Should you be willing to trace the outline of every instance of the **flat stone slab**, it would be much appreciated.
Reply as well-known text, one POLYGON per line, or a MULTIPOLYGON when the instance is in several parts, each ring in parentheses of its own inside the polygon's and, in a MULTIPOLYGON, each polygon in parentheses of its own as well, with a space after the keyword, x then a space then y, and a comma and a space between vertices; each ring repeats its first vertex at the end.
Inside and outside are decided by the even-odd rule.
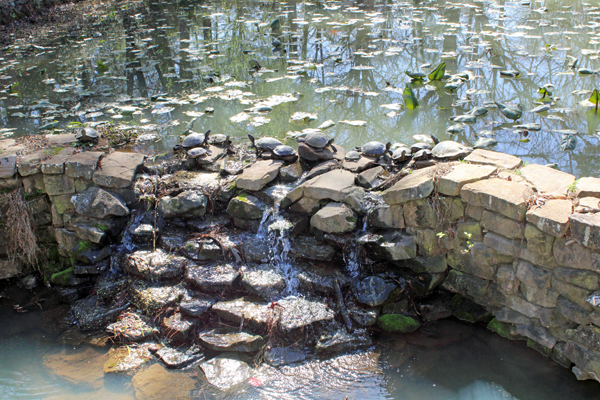
POLYGON ((582 245, 594 249, 600 249, 600 214, 572 214, 569 218, 572 236, 575 240, 582 245))
POLYGON ((302 186, 302 194, 307 197, 317 200, 324 199, 330 199, 334 201, 341 201, 347 196, 348 192, 354 185, 355 179, 355 175, 349 171, 341 170, 334 170, 321 175, 320 175, 306 182, 302 186))
POLYGON ((372 157, 362 156, 356 161, 344 160, 342 167, 352 172, 359 173, 365 170, 373 167, 377 165, 377 157, 372 157))
POLYGON ((125 188, 132 185, 137 169, 143 163, 145 156, 142 154, 136 153, 114 152, 105 156, 102 160, 99 167, 93 175, 93 182, 98 185, 111 188, 125 188))
POLYGON ((0 155, 0 179, 5 179, 13 177, 16 171, 16 164, 17 158, 16 154, 6 153, 0 155))
POLYGON ((46 160, 41 161, 41 169, 42 173, 47 174, 63 174, 65 170, 64 164, 74 153, 75 149, 70 147, 69 148, 61 149, 59 153, 46 160))
POLYGON ((390 205, 403 203, 409 201, 424 198, 430 195, 434 188, 433 176, 432 175, 435 167, 427 167, 413 172, 399 181, 390 188, 383 192, 382 196, 385 202, 390 205))
POLYGON ((538 229, 555 237, 560 237, 564 235, 569 225, 569 217, 573 211, 573 204, 568 200, 552 199, 546 201, 542 206, 533 208, 527 211, 526 217, 527 221, 535 225, 538 229))
POLYGON ((279 169, 283 166, 284 162, 280 160, 265 160, 261 161, 258 161, 248 168, 244 170, 242 174, 236 179, 236 186, 240 189, 254 191, 258 191, 264 188, 267 184, 275 179, 279 173, 279 169))
POLYGON ((344 203, 331 203, 324 207, 312 216, 310 222, 311 226, 324 232, 331 233, 343 233, 351 231, 355 228, 357 219, 352 210, 347 206, 344 203))
POLYGON ((527 208, 527 201, 534 193, 530 188, 522 184, 497 178, 493 178, 465 185, 461 190, 461 199, 470 205, 483 207, 490 210, 495 211, 503 215, 516 220, 521 221, 525 219, 527 208))
POLYGON ((197 163, 201 165, 212 164, 224 157, 227 153, 227 148, 209 145, 207 149, 207 153, 202 156, 197 158, 197 163))
POLYGON ((80 152, 70 157, 65 163, 65 174, 70 177, 75 178, 83 178, 88 180, 92 180, 93 175, 98 165, 100 158, 105 153, 101 152, 80 152))
POLYGON ((17 167, 19 174, 23 177, 29 176, 41 172, 41 161, 45 155, 43 150, 38 150, 31 153, 27 154, 23 156, 18 160, 17 167))
POLYGON ((464 160, 472 163, 479 164, 491 165, 495 166, 499 168, 508 169, 512 169, 516 168, 521 164, 522 160, 519 158, 508 154, 486 150, 480 149, 476 149, 468 156, 464 160))
POLYGON ((436 188, 438 193, 450 196, 458 196, 462 187, 467 184, 479 181, 487 178, 493 174, 497 169, 495 166, 463 164, 459 163, 458 162, 448 174, 441 176, 438 180, 436 188))
POLYGON ((582 177, 577 183, 577 197, 581 198, 586 197, 593 197, 600 198, 600 178, 588 177, 582 177))
POLYGON ((552 168, 536 164, 531 164, 521 168, 522 176, 527 180, 532 183, 538 192, 558 196, 566 196, 569 188, 575 180, 575 176, 552 168))
POLYGON ((62 147, 69 146, 73 143, 77 141, 76 134, 61 134, 57 135, 49 134, 45 136, 47 137, 49 146, 54 147, 62 147))

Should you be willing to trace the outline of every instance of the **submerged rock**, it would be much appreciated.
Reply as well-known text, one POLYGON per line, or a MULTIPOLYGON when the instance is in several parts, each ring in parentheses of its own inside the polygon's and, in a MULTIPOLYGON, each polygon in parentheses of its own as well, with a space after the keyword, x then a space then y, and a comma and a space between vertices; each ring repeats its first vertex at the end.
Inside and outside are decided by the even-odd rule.
POLYGON ((116 319, 120 312, 127 308, 128 304, 122 304, 110 302, 104 303, 98 299, 97 295, 93 295, 78 301, 72 305, 71 310, 76 320, 78 325, 81 330, 91 330, 102 329, 108 324, 116 319))
POLYGON ((247 380, 252 376, 252 371, 248 364, 235 357, 235 354, 223 354, 201 364, 200 363, 200 368, 203 372, 208 382, 212 385, 222 390, 226 390, 247 380))
POLYGON ((214 351, 250 352, 254 352, 260 350, 264 344, 263 339, 261 336, 245 332, 237 332, 227 328, 223 328, 199 333, 199 337, 200 343, 205 347, 214 351))
POLYGON ((148 368, 135 374, 131 380, 136 392, 136 399, 161 399, 182 400, 192 400, 192 391, 196 387, 197 381, 186 374, 169 372, 164 367, 159 364, 154 364, 148 368))
POLYGON ((334 332, 325 334, 320 337, 315 347, 315 351, 317 354, 324 353, 331 353, 351 351, 370 346, 373 343, 365 330, 356 331, 352 334, 349 334, 343 327, 334 332))
POLYGON ((152 358, 152 355, 148 349, 149 345, 145 344, 137 347, 131 346, 123 346, 116 348, 112 348, 109 352, 109 359, 104 364, 103 369, 105 374, 114 373, 123 373, 128 374, 132 373, 152 358))
POLYGON ((106 331, 119 339, 131 342, 136 342, 141 341, 158 333, 158 330, 150 324, 150 320, 146 317, 138 315, 132 312, 128 312, 120 315, 118 321, 107 326, 106 331))
POLYGON ((86 348, 85 350, 70 354, 65 351, 55 354, 48 354, 43 357, 43 366, 57 376, 62 378, 76 385, 87 386, 98 388, 104 384, 104 379, 103 366, 107 358, 104 351, 101 353, 91 348, 86 348))
POLYGON ((294 350, 290 348, 277 347, 264 350, 264 358, 267 363, 272 366, 277 367, 296 363, 304 361, 306 359, 306 355, 302 351, 294 350))

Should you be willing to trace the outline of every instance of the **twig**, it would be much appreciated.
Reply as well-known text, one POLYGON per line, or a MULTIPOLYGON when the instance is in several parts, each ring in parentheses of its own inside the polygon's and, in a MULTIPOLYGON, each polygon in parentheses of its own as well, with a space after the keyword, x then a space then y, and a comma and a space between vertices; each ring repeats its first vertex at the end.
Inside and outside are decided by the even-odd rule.
POLYGON ((351 321, 348 315, 348 313, 344 302, 344 298, 341 291, 337 278, 335 278, 333 282, 338 302, 342 316, 346 325, 346 327, 349 333, 353 333, 353 330, 351 321))

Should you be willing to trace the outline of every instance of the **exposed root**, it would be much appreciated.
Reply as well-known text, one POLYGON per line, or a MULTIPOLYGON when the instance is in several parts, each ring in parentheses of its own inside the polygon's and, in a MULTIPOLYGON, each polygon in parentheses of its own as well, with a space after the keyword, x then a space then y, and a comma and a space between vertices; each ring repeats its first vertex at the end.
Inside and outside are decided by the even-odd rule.
POLYGON ((0 196, 0 207, 2 207, 5 214, 3 230, 5 234, 7 252, 10 260, 16 262, 21 262, 29 266, 37 266, 38 262, 38 257, 41 252, 33 226, 30 206, 25 200, 21 189, 18 189, 0 196))

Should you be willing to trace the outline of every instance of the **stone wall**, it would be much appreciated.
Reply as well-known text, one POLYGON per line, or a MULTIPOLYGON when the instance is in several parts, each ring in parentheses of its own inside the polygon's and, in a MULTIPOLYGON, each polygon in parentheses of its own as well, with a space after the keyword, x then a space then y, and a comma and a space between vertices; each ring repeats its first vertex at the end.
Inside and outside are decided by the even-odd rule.
MULTIPOLYGON (((72 145, 77 143, 74 135, 48 135, 40 149, 9 139, 0 141, 0 190, 8 191, 21 188, 29 202, 32 209, 33 221, 40 243, 50 249, 56 248, 69 267, 68 274, 95 274, 105 268, 111 252, 110 239, 118 236, 126 222, 130 204, 136 200, 133 185, 136 170, 143 163, 144 155, 140 154, 99 150, 85 151, 72 145)), ((9 278, 25 271, 30 266, 20 265, 8 261, 6 251, 0 251, 0 279, 9 278)))

